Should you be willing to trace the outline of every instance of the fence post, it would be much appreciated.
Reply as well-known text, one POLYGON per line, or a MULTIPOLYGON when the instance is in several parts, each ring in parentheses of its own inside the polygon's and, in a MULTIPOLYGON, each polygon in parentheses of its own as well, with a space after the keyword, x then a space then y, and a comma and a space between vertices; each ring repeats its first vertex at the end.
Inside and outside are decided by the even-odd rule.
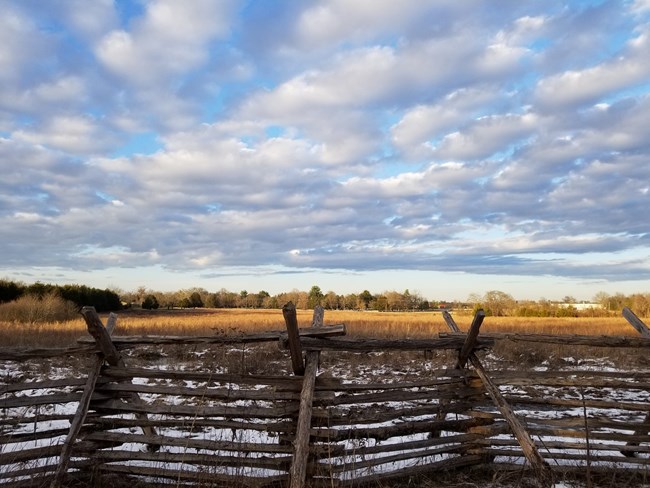
MULTIPOLYGON (((124 368, 126 365, 121 355, 111 340, 108 330, 103 325, 94 307, 85 306, 80 310, 86 322, 88 331, 95 341, 104 358, 109 365, 124 368)), ((143 402, 136 392, 131 392, 126 394, 133 403, 138 404, 143 402)), ((146 436, 155 436, 156 432, 154 428, 150 426, 141 427, 146 436)), ((148 416, 143 413, 135 413, 136 418, 148 421, 148 416)), ((158 450, 158 446, 149 443, 149 448, 152 452, 158 450)), ((112 330, 115 326, 115 321, 109 321, 112 330)))
POLYGON ((298 325, 295 305, 291 301, 284 305, 282 309, 285 322, 287 328, 289 348, 291 357, 293 371, 295 375, 303 375, 305 370, 302 354, 302 349, 300 341, 298 325))
MULTIPOLYGON (((509 404, 501 394, 498 388, 490 378, 476 354, 470 348, 468 357, 484 386, 497 408, 504 417, 512 432, 519 443, 526 458, 529 462, 542 482, 549 486, 552 478, 550 470, 547 464, 539 453, 532 439, 517 417, 509 404)), ((480 315, 485 315, 481 309, 476 315, 472 324, 472 329, 465 342, 463 348, 467 345, 476 341, 478 331, 483 319, 480 315), (470 335, 474 336, 472 339, 470 335)), ((443 317, 449 328, 454 332, 461 331, 449 313, 445 311, 443 317)), ((461 357, 459 356, 459 366, 461 357)), ((463 369, 461 365, 459 369, 463 369)))
MULTIPOLYGON (((644 322, 628 307, 623 307, 622 314, 627 321, 637 330, 642 337, 650 338, 650 330, 644 322)), ((640 428, 634 431, 634 435, 644 435, 648 434, 650 421, 650 412, 648 412, 640 428)), ((637 452, 635 451, 621 451, 622 454, 627 457, 638 457, 637 452)), ((638 446, 639 442, 630 441, 625 445, 632 447, 638 446)))
POLYGON ((309 455, 311 422, 312 418, 312 408, 316 376, 318 368, 318 351, 308 351, 306 358, 306 365, 300 399, 300 406, 296 429, 296 435, 294 443, 294 454, 290 470, 290 488, 303 488, 305 485, 309 455))

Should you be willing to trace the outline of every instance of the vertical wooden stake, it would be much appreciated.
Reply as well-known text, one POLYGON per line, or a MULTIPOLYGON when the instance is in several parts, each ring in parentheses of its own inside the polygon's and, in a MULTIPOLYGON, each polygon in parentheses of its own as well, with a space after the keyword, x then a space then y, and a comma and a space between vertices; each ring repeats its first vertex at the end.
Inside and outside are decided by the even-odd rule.
MULTIPOLYGON (((121 355, 111 340, 108 330, 103 325, 94 307, 90 307, 86 306, 81 309, 81 313, 86 322, 88 331, 95 340, 98 347, 107 362, 112 366, 124 368, 126 365, 121 355)), ((136 392, 126 394, 132 402, 137 404, 143 402, 136 392)), ((145 434, 149 436, 155 436, 156 432, 154 428, 150 426, 146 426, 141 428, 145 434)), ((116 317, 112 313, 108 323, 112 331, 115 326, 116 317)), ((143 420, 148 420, 148 416, 143 413, 135 413, 136 418, 143 420)), ((159 447, 149 443, 149 449, 153 451, 158 450, 159 447)))
POLYGON ((459 353, 458 361, 455 369, 463 369, 475 347, 481 325, 485 317, 485 312, 481 309, 476 312, 465 341, 459 353))
POLYGON ((304 374, 303 384, 300 399, 300 405, 294 444, 294 454, 290 470, 290 488, 302 488, 305 486, 309 453, 311 423, 312 417, 312 407, 315 385, 316 375, 318 367, 318 351, 309 351, 307 354, 306 368, 304 374))
MULTIPOLYGON (((552 479, 552 474, 547 464, 539 453, 532 439, 517 417, 512 409, 500 392, 487 373, 479 359, 472 350, 480 325, 483 320, 484 314, 481 309, 475 316, 471 329, 475 329, 474 333, 475 337, 471 340, 473 346, 469 350, 468 358, 474 368, 495 405, 504 417, 512 432, 519 443, 526 458, 530 463, 537 475, 544 484, 549 485, 552 479)), ((449 328, 454 332, 461 331, 449 313, 445 311, 443 317, 449 328)), ((465 342, 463 348, 471 341, 469 335, 465 342)), ((461 359, 459 355, 459 364, 461 359)))
MULTIPOLYGON (((642 337, 650 338, 650 330, 644 322, 628 307, 623 307, 622 314, 627 321, 640 333, 642 337)), ((642 427, 634 431, 634 435, 645 435, 649 432, 650 416, 650 412, 648 412, 642 424, 642 427)), ((622 454, 627 457, 636 457, 639 455, 634 451, 621 451, 622 454)), ((631 441, 626 444, 629 446, 634 447, 639 445, 639 443, 631 441)))
POLYGON ((83 393, 78 405, 76 413, 71 423, 69 431, 63 444, 62 450, 59 459, 59 463, 53 480, 50 485, 51 488, 56 488, 60 486, 66 473, 72 452, 73 445, 78 435, 85 420, 93 393, 95 389, 96 381, 99 376, 104 359, 99 353, 95 359, 92 367, 88 374, 83 393))
POLYGON ((290 351, 293 371, 295 375, 303 375, 305 370, 300 339, 295 305, 291 302, 287 302, 282 309, 288 334, 289 349, 290 351))
POLYGON ((311 326, 314 327, 323 327, 324 323, 324 309, 322 306, 318 305, 314 308, 312 322, 311 326))

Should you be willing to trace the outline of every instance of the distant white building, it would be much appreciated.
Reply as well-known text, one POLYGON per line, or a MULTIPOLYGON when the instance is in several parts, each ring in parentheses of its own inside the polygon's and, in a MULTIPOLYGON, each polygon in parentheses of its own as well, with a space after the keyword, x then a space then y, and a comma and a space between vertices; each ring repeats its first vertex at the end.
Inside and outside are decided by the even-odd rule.
POLYGON ((598 309, 602 309, 603 307, 601 304, 597 303, 559 303, 558 306, 562 308, 567 308, 572 307, 578 310, 598 309))

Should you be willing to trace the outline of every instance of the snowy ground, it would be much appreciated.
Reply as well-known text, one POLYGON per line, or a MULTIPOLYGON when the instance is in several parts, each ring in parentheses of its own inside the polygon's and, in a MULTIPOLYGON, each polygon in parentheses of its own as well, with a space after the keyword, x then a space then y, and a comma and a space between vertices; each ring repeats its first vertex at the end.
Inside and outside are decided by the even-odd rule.
MULTIPOLYGON (((127 365, 191 371, 254 373, 290 374, 290 362, 286 353, 273 346, 234 348, 171 347, 125 352, 127 365)), ((416 380, 435 370, 453 365, 453 354, 447 353, 426 361, 421 353, 384 353, 356 354, 322 353, 320 374, 324 377, 342 378, 349 382, 387 382, 416 380)), ((77 407, 77 402, 18 407, 0 410, 1 455, 41 447, 57 447, 62 443, 77 407), (30 440, 9 443, 9 436, 32 436, 30 440), (40 439, 38 432, 57 431, 61 434, 40 439), (40 418, 36 423, 24 424, 19 421, 26 417, 40 418)), ((54 394, 74 391, 79 386, 72 386, 10 391, 14 384, 71 378, 83 378, 91 363, 90 358, 61 358, 52 360, 0 363, 0 399, 54 394)), ((649 372, 643 368, 635 368, 637 375, 630 380, 630 388, 606 387, 583 389, 537 385, 529 386, 501 385, 500 389, 503 395, 526 398, 533 390, 541 395, 570 399, 603 399, 616 402, 650 403, 650 390, 633 386, 649 372)), ((520 418, 539 420, 586 416, 592 419, 611 417, 642 422, 645 416, 642 412, 634 412, 629 409, 587 408, 577 406, 558 409, 539 407, 514 410, 520 418)), ((530 481, 504 472, 487 478, 483 473, 476 479, 465 476, 445 478, 444 487, 476 487, 528 486, 530 481)), ((259 430, 204 429, 196 429, 191 437, 229 441, 237 434, 239 442, 276 443, 277 439, 270 433, 259 430)), ((613 362, 605 359, 589 360, 564 357, 559 361, 564 371, 587 372, 619 371, 613 362)), ((482 356, 489 369, 512 368, 512 364, 505 365, 498 356, 482 356)), ((0 464, 0 476, 27 467, 26 463, 0 464)), ((405 438, 397 437, 384 441, 397 443, 425 439, 427 435, 419 434, 405 438)), ((556 488, 574 488, 587 485, 583 482, 556 482, 556 488)), ((593 484, 600 486, 619 486, 614 475, 610 484, 606 476, 593 484)), ((146 445, 135 443, 120 448, 141 452, 146 450, 146 445)), ((169 427, 159 432, 167 436, 181 436, 183 432, 169 427)), ((531 368, 531 373, 549 371, 548 361, 531 368)), ((42 465, 56 464, 59 458, 55 454, 38 462, 42 465)), ((141 395, 149 403, 161 402, 160 394, 141 395)), ((172 398, 167 396, 164 401, 179 404, 188 401, 181 397, 172 398)), ((434 456, 424 457, 418 462, 424 463, 441 459, 434 456)), ((430 480, 419 485, 426 487, 442 486, 430 480)), ((626 486, 645 486, 637 478, 626 486)), ((261 476, 275 474, 267 469, 254 474, 261 476)), ((170 453, 183 451, 182 447, 167 447, 170 453)), ((148 385, 150 380, 139 378, 136 382, 148 385)), ((240 400, 238 404, 243 408, 251 404, 240 400)), ((584 449, 573 449, 572 454, 584 453, 584 449)), ((136 461, 133 465, 146 465, 147 461, 136 461)), ((192 382, 185 382, 185 387, 198 386, 192 382)), ((379 422, 368 427, 380 427, 386 424, 379 422)), ((496 439, 509 439, 510 435, 501 435, 496 439)), ((347 448, 354 448, 353 441, 348 441, 347 448)), ((169 470, 181 467, 170 463, 169 470)), ((563 438, 545 438, 549 442, 563 438)), ((628 364, 624 371, 631 371, 628 364)))

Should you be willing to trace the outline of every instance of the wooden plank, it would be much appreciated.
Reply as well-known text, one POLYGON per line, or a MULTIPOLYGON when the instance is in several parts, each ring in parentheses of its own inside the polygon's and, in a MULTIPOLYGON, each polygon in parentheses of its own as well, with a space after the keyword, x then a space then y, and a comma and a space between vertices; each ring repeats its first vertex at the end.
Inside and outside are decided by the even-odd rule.
MULTIPOLYGON (((570 345, 596 347, 619 348, 650 348, 650 338, 646 337, 621 336, 571 335, 528 334, 514 333, 485 333, 480 336, 485 340, 496 341, 503 340, 507 340, 515 342, 525 342, 570 345)), ((464 338, 465 334, 460 332, 448 333, 439 333, 439 338, 443 339, 452 338, 464 338)))
POLYGON ((184 429, 188 430, 194 427, 209 427, 217 429, 251 430, 263 432, 282 433, 290 433, 295 432, 295 428, 292 422, 282 421, 270 422, 266 420, 262 421, 247 421, 225 420, 210 418, 195 417, 167 418, 150 418, 146 423, 142 420, 111 417, 104 417, 90 418, 88 422, 98 426, 103 430, 139 427, 145 425, 172 428, 184 429))
MULTIPOLYGON (((61 452, 59 456, 59 463, 53 479, 49 488, 55 488, 61 485, 63 479, 68 469, 74 443, 78 436, 89 409, 90 403, 93 396, 98 378, 105 358, 98 354, 95 359, 88 373, 81 399, 79 401, 75 416, 71 423, 69 431, 63 444, 61 452)), ((117 324, 117 317, 114 313, 110 313, 107 321, 106 332, 109 338, 117 324)))
MULTIPOLYGON (((228 335, 193 336, 150 335, 144 336, 112 336, 112 342, 118 350, 122 350, 145 345, 225 345, 270 342, 281 340, 287 335, 286 331, 269 331, 252 334, 228 335)), ((326 327, 313 328, 315 327, 299 328, 298 333, 300 337, 330 337, 343 336, 347 333, 345 324, 333 324, 326 327)), ((76 341, 82 344, 94 343, 93 338, 83 337, 76 341)), ((83 350, 92 351, 84 347, 83 350)))
POLYGON ((510 428, 517 439, 523 451, 526 458, 539 476, 545 479, 550 479, 550 474, 548 466, 539 453, 531 437, 516 416, 511 407, 491 380, 483 366, 474 353, 470 354, 470 360, 495 404, 506 420, 510 428))
MULTIPOLYGON (((245 407, 237 406, 204 406, 182 405, 162 404, 132 403, 128 404, 118 400, 112 399, 93 403, 93 408, 98 411, 115 412, 129 412, 137 414, 168 415, 180 415, 192 417, 256 418, 276 418, 289 417, 298 413, 298 405, 294 403, 288 403, 282 406, 265 407, 261 406, 249 406, 245 407)), ((149 425, 147 416, 142 416, 143 425, 149 425)))
POLYGON ((435 438, 430 437, 426 439, 388 444, 377 444, 372 446, 358 447, 357 446, 341 450, 341 452, 335 452, 335 454, 343 457, 356 455, 362 457, 371 455, 396 451, 401 451, 421 449, 444 445, 452 445, 461 444, 465 445, 470 444, 482 437, 475 434, 458 434, 435 438))
POLYGON ((235 452, 262 453, 278 453, 291 454, 292 450, 291 446, 286 446, 270 443, 238 442, 230 440, 215 440, 195 438, 158 435, 152 436, 119 432, 95 432, 87 435, 85 439, 91 441, 103 441, 127 443, 133 443, 150 444, 160 446, 171 446, 204 450, 235 452))
MULTIPOLYGON (((585 450, 589 447, 591 451, 617 452, 627 447, 619 444, 613 444, 594 442, 587 446, 586 437, 584 442, 580 442, 556 440, 544 440, 535 442, 537 447, 546 450, 556 449, 565 450, 585 450)), ((477 444, 494 447, 519 447, 518 442, 514 439, 481 439, 476 441, 477 444)), ((643 446, 638 449, 646 453, 650 452, 650 446, 643 446)), ((547 455, 552 456, 552 452, 547 455)), ((622 458, 621 461, 626 462, 622 458)))
POLYGON ((311 327, 315 328, 322 328, 324 325, 324 309, 322 306, 318 305, 314 308, 313 314, 311 327))
MULTIPOLYGON (((196 397, 198 398, 220 400, 226 402, 234 402, 242 400, 283 401, 297 400, 301 397, 298 392, 288 391, 281 392, 271 389, 248 390, 228 388, 190 387, 172 386, 153 384, 121 384, 109 383, 96 388, 100 392, 120 392, 124 393, 131 392, 146 394, 154 394, 174 396, 196 397)), ((331 391, 329 395, 334 395, 331 391)))
MULTIPOLYGON (((306 350, 332 350, 358 352, 369 352, 390 350, 409 351, 420 351, 428 349, 453 349, 457 350, 461 348, 464 342, 464 336, 450 336, 433 339, 383 339, 361 338, 319 338, 305 337, 301 339, 302 347, 306 350)), ((476 349, 484 349, 492 347, 496 340, 489 338, 478 338, 476 344, 476 349)))
POLYGON ((470 397, 475 393, 475 389, 462 387, 458 388, 451 387, 447 389, 426 390, 422 389, 415 391, 392 390, 349 395, 343 394, 330 398, 319 398, 314 404, 320 406, 352 405, 362 403, 391 402, 401 402, 438 399, 447 398, 453 398, 457 399, 465 397, 470 397))
POLYGON ((25 432, 13 433, 2 430, 7 433, 4 435, 0 435, 0 446, 8 446, 9 444, 24 443, 32 441, 48 439, 53 439, 59 437, 65 436, 68 434, 69 428, 57 428, 57 429, 29 431, 25 432))
POLYGON ((650 338, 650 330, 644 322, 628 307, 623 307, 622 314, 627 321, 637 330, 642 337, 646 338, 650 338))
MULTIPOLYGON (((618 465, 628 464, 633 465, 650 466, 650 458, 636 458, 622 457, 619 455, 592 455, 590 459, 592 463, 601 462, 610 464, 610 471, 612 468, 610 463, 615 463, 618 465)), ((559 452, 555 451, 547 454, 550 459, 559 460, 569 460, 587 462, 586 454, 578 453, 573 453, 559 452)), ((518 449, 508 449, 488 448, 487 452, 494 456, 515 457, 522 457, 522 451, 518 449)), ((575 466, 579 468, 582 466, 575 466)))
POLYGON ((4 409, 51 404, 61 404, 77 402, 81 399, 81 393, 72 392, 70 393, 59 393, 47 395, 33 396, 35 397, 29 396, 9 397, 0 399, 0 408, 4 409))
POLYGON ((433 462, 415 466, 397 469, 392 471, 373 474, 365 476, 351 477, 341 481, 341 486, 357 487, 358 486, 386 486, 390 480, 394 480, 431 474, 440 471, 444 472, 463 467, 482 464, 484 460, 483 456, 473 455, 448 458, 433 462))
POLYGON ((475 347, 481 325, 485 317, 485 312, 481 309, 475 313, 473 320, 462 347, 459 353, 457 365, 456 364, 457 369, 463 369, 475 347))
POLYGON ((221 455, 213 453, 205 454, 193 453, 184 451, 180 452, 152 452, 109 450, 100 450, 94 455, 93 459, 104 462, 147 461, 161 465, 168 463, 179 463, 203 466, 208 469, 217 466, 229 466, 279 470, 288 471, 292 457, 286 454, 268 455, 257 457, 250 456, 250 452, 233 452, 233 455, 221 455))
POLYGON ((304 375, 305 367, 302 352, 301 341, 298 330, 298 325, 295 305, 291 302, 287 302, 282 309, 287 329, 288 343, 291 356, 292 368, 295 375, 300 376, 304 375))
MULTIPOLYGON (((110 365, 121 368, 127 367, 123 359, 112 342, 109 333, 102 323, 94 308, 85 306, 81 308, 81 313, 86 322, 89 334, 95 339, 97 346, 103 355, 105 359, 110 365)), ((143 402, 136 393, 129 393, 129 399, 133 404, 138 405, 143 402)), ((149 426, 143 428, 144 433, 153 437, 156 433, 154 428, 149 426)), ((143 420, 147 420, 147 415, 136 411, 136 415, 143 420)))
POLYGON ((86 346, 71 347, 59 348, 28 348, 0 347, 0 360, 7 361, 23 361, 31 359, 43 358, 60 357, 69 355, 86 354, 91 354, 96 352, 95 346, 86 346))
POLYGON ((307 353, 303 384, 303 389, 300 396, 300 406, 296 429, 296 435, 294 443, 294 455, 290 470, 290 488, 301 488, 305 486, 309 453, 311 421, 312 419, 312 405, 314 394, 315 381, 318 367, 318 352, 311 351, 307 353))
POLYGON ((11 452, 0 452, 0 465, 5 465, 9 464, 30 462, 30 461, 58 456, 62 445, 49 445, 40 447, 23 449, 11 452))
POLYGON ((458 432, 466 432, 471 428, 492 423, 492 419, 472 418, 471 419, 449 420, 440 421, 434 420, 404 421, 390 426, 372 427, 349 425, 348 428, 324 428, 312 429, 311 436, 313 440, 332 442, 337 442, 352 439, 370 438, 378 440, 385 440, 390 438, 423 433, 429 433, 435 431, 458 432))
MULTIPOLYGON (((551 479, 551 474, 548 466, 539 453, 532 439, 515 414, 511 407, 502 395, 497 387, 492 381, 475 353, 471 352, 469 355, 469 360, 482 381, 484 386, 494 403, 505 419, 519 443, 526 458, 539 477, 546 483, 551 479)), ((449 313, 446 310, 443 314, 443 318, 452 331, 458 332, 459 328, 449 313)))
POLYGON ((73 445, 80 431, 86 417, 94 391, 97 379, 99 376, 104 359, 98 354, 89 372, 84 388, 83 393, 78 405, 75 416, 72 422, 67 436, 63 444, 59 458, 59 464, 50 486, 51 488, 55 488, 60 485, 67 471, 73 445))
POLYGON ((141 466, 110 464, 97 466, 97 470, 104 473, 116 473, 128 475, 143 476, 157 478, 164 478, 172 480, 175 486, 180 486, 181 481, 190 483, 194 486, 202 486, 206 485, 213 486, 241 486, 253 488, 275 487, 286 485, 288 475, 243 476, 239 473, 228 474, 224 474, 216 472, 205 472, 186 469, 179 469, 154 466, 141 466))
POLYGON ((62 379, 39 381, 24 382, 7 384, 0 386, 0 396, 11 392, 17 392, 27 390, 35 390, 83 386, 86 382, 86 378, 60 378, 62 379))
MULTIPOLYGON (((645 338, 650 338, 650 330, 642 320, 628 307, 623 307, 622 313, 625 319, 645 338)), ((650 423, 650 412, 648 412, 640 428, 634 430, 635 435, 644 435, 648 433, 648 426, 650 423)), ((627 457, 638 457, 638 451, 623 450, 622 454, 627 457)), ((627 447, 634 447, 639 445, 635 442, 628 442, 627 447)))
POLYGON ((384 465, 390 465, 403 464, 404 461, 415 461, 420 463, 424 462, 422 458, 432 457, 437 455, 450 454, 458 454, 467 450, 466 446, 458 445, 447 445, 423 450, 411 451, 407 451, 396 449, 397 453, 379 457, 372 457, 364 456, 360 453, 352 456, 358 456, 358 458, 332 466, 331 471, 335 473, 340 472, 352 471, 361 469, 374 468, 384 465))
MULTIPOLYGON (((229 373, 225 374, 205 372, 162 370, 132 367, 119 368, 110 366, 104 368, 103 375, 110 379, 131 379, 135 377, 142 378, 151 378, 167 380, 192 381, 203 381, 211 383, 233 383, 249 385, 261 385, 279 387, 299 392, 301 390, 302 378, 292 376, 264 375, 246 375, 229 373)), ((329 382, 334 389, 341 382, 334 380, 329 382)))

